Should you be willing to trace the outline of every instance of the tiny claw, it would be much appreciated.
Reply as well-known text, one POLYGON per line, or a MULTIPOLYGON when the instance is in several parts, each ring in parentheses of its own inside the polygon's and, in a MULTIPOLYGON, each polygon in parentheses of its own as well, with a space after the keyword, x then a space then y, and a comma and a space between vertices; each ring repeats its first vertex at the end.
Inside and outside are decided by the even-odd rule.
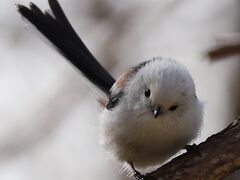
POLYGON ((134 176, 136 180, 155 180, 157 179, 153 177, 149 174, 143 175, 138 171, 136 170, 132 162, 128 162, 132 169, 134 174, 134 176))
POLYGON ((140 173, 140 172, 136 170, 132 162, 129 162, 130 165, 133 171, 135 179, 138 180, 145 180, 145 176, 140 173))
POLYGON ((135 170, 134 171, 134 176, 136 180, 145 180, 145 176, 143 175, 139 172, 135 170))

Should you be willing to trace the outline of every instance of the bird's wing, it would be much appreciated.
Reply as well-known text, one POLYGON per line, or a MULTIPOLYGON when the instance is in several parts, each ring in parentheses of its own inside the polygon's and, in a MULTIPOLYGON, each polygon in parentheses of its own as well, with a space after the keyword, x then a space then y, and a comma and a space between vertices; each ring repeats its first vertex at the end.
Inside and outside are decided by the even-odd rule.
MULTIPOLYGON (((146 65, 152 61, 157 60, 159 59, 157 58, 153 58, 153 59, 145 61, 139 64, 138 65, 131 68, 130 68, 121 75, 116 81, 113 85, 110 92, 109 99, 108 103, 105 103, 107 109, 110 110, 116 107, 121 99, 122 95, 123 97, 125 87, 127 82, 142 68, 146 65)), ((101 104, 105 104, 103 102, 103 100, 101 104)))
POLYGON ((31 23, 49 40, 50 40, 60 53, 66 58, 83 73, 87 78, 109 96, 110 89, 115 81, 113 77, 102 67, 96 59, 91 53, 75 31, 68 20, 63 11, 57 0, 49 0, 49 4, 52 12, 43 12, 34 4, 30 2, 30 9, 22 5, 17 5, 18 12, 31 23))

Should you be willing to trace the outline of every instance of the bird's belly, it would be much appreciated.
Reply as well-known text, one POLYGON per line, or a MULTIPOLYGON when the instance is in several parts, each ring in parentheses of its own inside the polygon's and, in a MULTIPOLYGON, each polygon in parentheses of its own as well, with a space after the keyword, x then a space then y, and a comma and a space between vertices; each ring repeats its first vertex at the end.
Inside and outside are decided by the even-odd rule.
POLYGON ((137 167, 143 168, 163 163, 165 161, 186 145, 194 138, 195 138, 198 131, 198 128, 191 128, 194 126, 190 123, 178 123, 170 119, 161 119, 161 121, 151 120, 151 119, 140 125, 136 123, 129 123, 135 121, 132 119, 126 119, 130 121, 121 121, 117 119, 116 121, 102 121, 104 122, 101 127, 101 141, 106 150, 112 154, 119 160, 125 162, 131 162, 137 167), (128 123, 127 125, 122 123, 128 123))
POLYGON ((145 140, 139 142, 139 141, 134 142, 134 141, 130 142, 126 141, 126 143, 119 144, 119 151, 118 155, 120 159, 124 161, 131 162, 137 167, 145 167, 154 165, 162 163, 172 156, 173 155, 179 150, 183 148, 188 142, 188 140, 184 139, 179 139, 178 141, 175 139, 168 139, 168 141, 161 141, 162 138, 158 139, 160 140, 156 139, 152 140, 151 139, 145 140))

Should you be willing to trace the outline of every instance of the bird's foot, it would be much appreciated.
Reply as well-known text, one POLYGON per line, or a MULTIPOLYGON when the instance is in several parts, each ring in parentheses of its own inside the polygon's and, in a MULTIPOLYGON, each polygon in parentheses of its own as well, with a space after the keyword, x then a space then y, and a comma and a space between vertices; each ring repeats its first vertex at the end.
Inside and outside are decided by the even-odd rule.
POLYGON ((131 167, 133 171, 133 174, 136 180, 145 180, 145 175, 143 175, 138 171, 136 170, 132 162, 129 162, 129 164, 131 167))
POLYGON ((186 149, 187 152, 194 154, 201 157, 201 154, 199 150, 199 148, 195 143, 191 145, 187 145, 183 148, 186 149))
POLYGON ((143 175, 138 171, 134 170, 134 176, 136 180, 145 180, 145 175, 143 175))

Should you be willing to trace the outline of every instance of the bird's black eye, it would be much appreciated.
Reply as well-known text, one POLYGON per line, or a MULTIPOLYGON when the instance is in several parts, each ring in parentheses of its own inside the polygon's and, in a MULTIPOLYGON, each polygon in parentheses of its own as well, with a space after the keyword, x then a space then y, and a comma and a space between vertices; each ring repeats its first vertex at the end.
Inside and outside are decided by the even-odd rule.
POLYGON ((148 98, 150 97, 151 93, 150 89, 146 89, 145 92, 145 97, 148 98))
POLYGON ((169 110, 171 111, 175 111, 177 109, 178 105, 174 105, 170 107, 169 110))

